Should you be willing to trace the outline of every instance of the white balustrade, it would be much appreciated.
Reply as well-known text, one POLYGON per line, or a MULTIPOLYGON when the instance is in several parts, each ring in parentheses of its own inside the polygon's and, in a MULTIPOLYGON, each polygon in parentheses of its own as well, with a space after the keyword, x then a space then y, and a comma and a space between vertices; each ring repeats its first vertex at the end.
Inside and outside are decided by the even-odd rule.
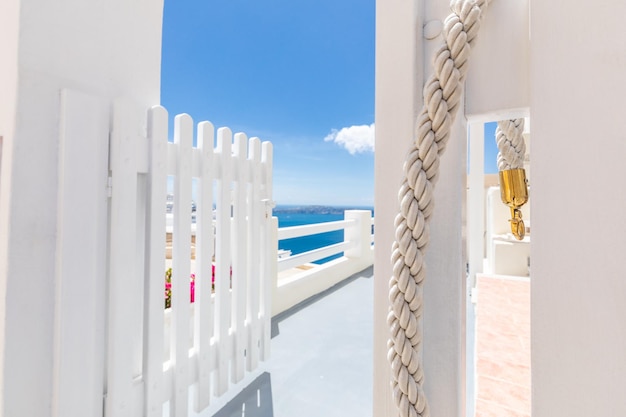
POLYGON ((344 230, 344 241, 305 252, 278 259, 277 264, 278 271, 274 285, 272 308, 272 315, 276 315, 313 296, 329 288, 354 274, 363 270, 373 264, 372 228, 373 222, 371 211, 367 210, 345 210, 343 221, 337 221, 281 228, 276 233, 279 241, 298 237, 302 237, 339 230, 344 230), (319 265, 312 262, 344 252, 343 256, 319 265))

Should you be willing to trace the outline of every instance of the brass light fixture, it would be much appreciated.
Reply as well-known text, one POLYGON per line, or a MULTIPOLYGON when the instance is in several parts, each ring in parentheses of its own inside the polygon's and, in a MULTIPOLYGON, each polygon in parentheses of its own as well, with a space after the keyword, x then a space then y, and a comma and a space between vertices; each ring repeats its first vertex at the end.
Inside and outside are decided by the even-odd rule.
POLYGON ((524 168, 513 169, 501 171, 499 173, 500 189, 502 202, 511 208, 511 219, 509 220, 512 234, 519 240, 523 239, 525 235, 525 226, 522 217, 522 213, 520 209, 528 200, 528 193, 526 176, 524 168))

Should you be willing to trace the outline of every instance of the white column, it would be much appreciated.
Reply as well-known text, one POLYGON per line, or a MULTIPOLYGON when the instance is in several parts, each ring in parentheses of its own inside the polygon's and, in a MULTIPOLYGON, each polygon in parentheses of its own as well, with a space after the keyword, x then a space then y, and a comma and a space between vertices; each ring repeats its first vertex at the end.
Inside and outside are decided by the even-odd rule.
POLYGON ((394 219, 398 210, 397 194, 402 174, 402 163, 412 140, 415 116, 422 102, 421 91, 423 80, 421 27, 423 20, 423 0, 378 0, 376 7, 376 103, 375 214, 374 310, 374 345, 373 416, 394 417, 397 411, 393 402, 390 386, 391 375, 387 358, 387 343, 389 332, 386 319, 389 307, 388 295, 390 278, 392 274, 391 261, 391 248, 394 237, 394 219))
POLYGON ((467 388, 466 399, 466 415, 470 417, 474 416, 476 390, 475 327, 475 307, 472 296, 476 285, 476 274, 483 271, 484 249, 485 212, 484 173, 484 122, 470 122, 468 132, 469 154, 468 193, 467 202, 466 235, 466 241, 469 264, 466 299, 466 321, 467 371, 466 384, 467 388))
MULTIPOLYGON (((106 247, 106 175, 109 110, 112 98, 124 96, 136 103, 137 110, 144 111, 159 101, 162 1, 146 2, 119 0, 85 3, 79 0, 3 0, 0 4, 0 85, 3 96, 0 105, 0 134, 3 146, 0 181, 0 292, 3 296, 0 307, 0 416, 97 416, 102 415, 104 315, 104 283, 106 247)), ((145 126, 136 126, 135 135, 145 134, 145 126)))
POLYGON ((473 122, 469 124, 469 159, 467 220, 466 224, 467 228, 467 246, 469 266, 469 283, 471 287, 475 286, 476 273, 483 272, 484 250, 485 212, 484 167, 484 122, 473 122))
MULTIPOLYGON (((450 13, 448 6, 426 2, 378 1, 377 6, 376 116, 376 195, 375 214, 376 230, 374 325, 374 416, 393 416, 396 412, 389 390, 390 372, 386 357, 388 333, 386 318, 388 310, 388 280, 392 273, 390 263, 391 247, 394 237, 393 221, 398 210, 397 194, 402 174, 401 169, 404 158, 413 140, 413 127, 422 103, 422 89, 424 74, 431 71, 431 56, 441 38, 424 43, 422 36, 425 11, 434 18, 442 19, 450 13)), ((452 129, 452 136, 441 162, 441 172, 435 191, 435 213, 431 220, 431 242, 427 249, 426 260, 428 276, 425 286, 424 338, 424 362, 426 377, 425 387, 433 415, 448 417, 458 417, 464 411, 465 359, 464 325, 465 315, 465 269, 462 251, 461 225, 466 179, 466 133, 465 122, 460 114, 452 129)))
POLYGON ((345 251, 344 256, 358 260, 361 263, 371 265, 372 261, 371 236, 371 210, 346 210, 344 214, 345 220, 355 220, 356 223, 345 229, 344 241, 352 241, 357 242, 356 246, 345 251))
POLYGON ((12 168, 12 164, 8 157, 10 148, 10 140, 15 129, 15 114, 17 103, 16 97, 17 87, 17 49, 19 34, 18 18, 19 14, 19 0, 5 0, 0 3, 0 55, 3 59, 3 64, 0 64, 0 90, 2 94, 0 101, 0 149, 0 191, 0 416, 5 408, 4 393, 6 384, 11 384, 10 380, 5 377, 4 366, 6 355, 6 346, 7 313, 6 309, 8 284, 8 263, 6 258, 9 242, 8 238, 9 212, 10 178, 9 174, 12 168))
POLYGON ((451 130, 451 136, 444 155, 441 159, 440 174, 434 193, 435 209, 430 224, 430 233, 431 241, 426 250, 425 260, 427 271, 426 281, 424 287, 424 354, 425 388, 432 414, 441 417, 456 417, 464 415, 465 403, 465 345, 466 282, 465 259, 463 252, 462 222, 466 189, 466 125, 464 117, 460 113, 451 130))

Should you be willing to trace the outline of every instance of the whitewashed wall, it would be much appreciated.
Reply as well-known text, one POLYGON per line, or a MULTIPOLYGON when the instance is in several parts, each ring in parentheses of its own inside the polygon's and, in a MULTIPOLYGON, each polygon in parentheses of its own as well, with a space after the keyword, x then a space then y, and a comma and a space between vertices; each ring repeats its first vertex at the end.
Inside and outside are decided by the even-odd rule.
POLYGON ((626 274, 623 261, 626 248, 624 208, 626 204, 622 171, 626 154, 626 133, 624 126, 626 87, 626 36, 623 23, 626 3, 616 0, 588 3, 559 0, 548 2, 537 0, 531 3, 530 95, 533 145, 532 152, 532 272, 531 303, 533 416, 626 416, 626 404, 623 394, 626 389, 626 274))
MULTIPOLYGON (((1 155, 7 155, 9 151, 8 138, 12 137, 15 127, 16 90, 17 82, 17 57, 19 0, 7 0, 0 3, 0 54, 4 61, 0 66, 0 91, 3 97, 0 101, 0 147, 3 147, 0 151, 0 370, 4 362, 5 352, 4 336, 6 329, 6 303, 7 275, 8 269, 4 257, 8 249, 8 234, 9 214, 8 210, 9 204, 8 198, 10 191, 8 179, 11 165, 7 158, 1 155)), ((0 410, 4 410, 4 391, 5 381, 4 372, 0 372, 0 410)))
MULTIPOLYGON (((626 219, 622 213, 626 203, 620 171, 626 151, 626 136, 622 124, 626 91, 626 38, 621 20, 626 10, 626 4, 616 0, 586 3, 531 1, 529 18, 526 2, 493 1, 471 60, 467 89, 466 114, 478 121, 525 115, 530 108, 533 140, 532 169, 532 295, 531 299, 532 357, 532 413, 534 417, 605 415, 626 415, 626 405, 621 394, 626 388, 626 333, 623 319, 626 315, 626 275, 621 260, 626 250, 626 219)), ((402 145, 409 130, 409 116, 419 100, 409 90, 421 82, 421 71, 413 60, 421 60, 422 46, 413 41, 422 23, 420 2, 385 1, 377 3, 377 150, 376 180, 377 248, 390 244, 393 234, 391 223, 396 204, 390 188, 397 182, 400 153, 395 148, 402 145)), ((390 400, 383 393, 388 379, 382 344, 384 324, 380 316, 385 310, 383 298, 386 276, 390 274, 384 250, 379 250, 376 259, 375 394, 374 415, 389 415, 390 400)), ((427 5, 446 3, 430 0, 427 5)))
POLYGON ((423 82, 423 70, 417 66, 417 60, 421 55, 423 46, 415 22, 423 21, 423 12, 420 1, 389 0, 376 2, 376 56, 375 127, 376 131, 375 186, 375 232, 374 291, 374 343, 373 416, 392 416, 393 404, 390 386, 391 375, 387 359, 387 341, 389 333, 386 319, 389 307, 388 298, 388 280, 392 273, 390 258, 393 239, 393 221, 399 206, 397 200, 397 188, 402 174, 401 165, 412 133, 414 120, 422 101, 421 96, 414 92, 423 82))
MULTIPOLYGON (((388 280, 392 273, 390 261, 391 247, 394 237, 393 221, 398 209, 397 194, 402 174, 401 168, 405 156, 412 142, 414 122, 422 103, 422 87, 424 79, 432 70, 430 66, 432 54, 440 39, 425 41, 422 36, 422 25, 432 19, 441 19, 449 14, 448 2, 400 1, 378 1, 377 6, 376 117, 375 209, 376 215, 375 293, 374 308, 374 415, 394 416, 395 411, 389 388, 390 375, 386 344, 389 332, 386 321, 388 306, 388 280)), ((465 307, 464 261, 461 237, 462 204, 465 187, 466 132, 464 119, 459 118, 454 125, 451 138, 441 162, 441 174, 435 190, 436 213, 431 220, 431 241, 426 254, 428 276, 424 291, 425 302, 424 323, 425 340, 424 344, 425 388, 433 415, 448 417, 461 415, 464 411, 465 340, 464 335, 465 307)))
MULTIPOLYGON (((137 104, 137 109, 146 109, 159 100, 162 0, 142 1, 115 0, 104 2, 20 0, 3 0, 0 4, 0 85, 3 97, 0 101, 0 134, 3 138, 0 196, 0 292, 3 296, 0 306, 0 414, 7 416, 92 416, 102 414, 102 363, 104 331, 100 325, 104 314, 102 258, 105 254, 103 223, 106 219, 106 158, 110 102, 113 97, 125 97, 137 104), (76 351, 75 360, 69 363, 59 358, 76 351), (78 350, 75 334, 82 334, 82 350, 78 350), (72 238, 82 238, 83 245, 72 245, 72 238), (64 301, 55 304, 55 297, 64 301)), ((146 134, 139 125, 136 134, 146 134)))
POLYGON ((490 2, 481 25, 480 32, 472 50, 471 62, 466 82, 466 91, 465 116, 474 120, 491 121, 528 116, 529 96, 528 60, 530 51, 529 14, 529 0, 498 0, 490 2))

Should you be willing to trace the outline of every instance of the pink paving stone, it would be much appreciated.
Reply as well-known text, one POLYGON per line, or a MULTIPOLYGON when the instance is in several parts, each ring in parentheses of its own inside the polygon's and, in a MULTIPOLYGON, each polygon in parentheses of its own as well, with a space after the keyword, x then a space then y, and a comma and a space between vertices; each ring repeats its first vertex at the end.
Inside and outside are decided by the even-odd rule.
POLYGON ((529 417, 531 408, 530 347, 530 279, 512 279, 497 277, 479 276, 477 282, 478 291, 477 316, 477 392, 476 417, 529 417))
POLYGON ((498 375, 502 380, 510 382, 516 385, 530 387, 530 368, 525 364, 516 364, 504 362, 496 363, 488 358, 479 357, 477 361, 477 366, 483 375, 498 375))
POLYGON ((477 404, 476 417, 530 417, 530 414, 518 411, 519 410, 512 410, 495 403, 492 403, 478 399, 477 404))

